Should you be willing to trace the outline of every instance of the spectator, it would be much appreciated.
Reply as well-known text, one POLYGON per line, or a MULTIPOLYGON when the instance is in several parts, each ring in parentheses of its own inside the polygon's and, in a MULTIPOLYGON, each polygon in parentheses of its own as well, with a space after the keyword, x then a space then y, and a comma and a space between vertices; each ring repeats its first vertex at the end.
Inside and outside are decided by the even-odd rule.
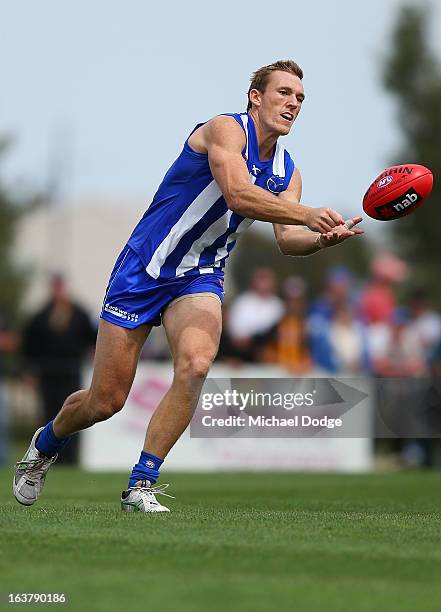
MULTIPOLYGON (((424 354, 424 346, 411 324, 409 314, 404 308, 400 307, 395 309, 389 325, 382 323, 370 326, 368 331, 370 347, 373 363, 373 372, 376 376, 389 378, 382 392, 384 406, 391 406, 395 413, 399 408, 402 412, 399 421, 407 436, 410 430, 418 433, 419 429, 423 423, 423 415, 415 419, 414 409, 406 410, 407 403, 413 408, 420 400, 417 377, 427 375, 428 369, 424 354)), ((430 467, 433 461, 431 440, 423 438, 409 439, 396 439, 396 444, 402 465, 406 467, 430 467)))
POLYGON ((254 337, 267 331, 281 318, 284 309, 282 300, 276 294, 276 276, 270 268, 261 267, 254 270, 251 279, 250 288, 233 302, 230 309, 228 330, 231 340, 239 352, 245 352, 252 351, 254 337))
POLYGON ((267 333, 262 335, 260 339, 261 346, 260 355, 262 361, 279 365, 294 373, 303 373, 308 371, 312 368, 306 318, 306 300, 305 281, 299 277, 289 277, 284 284, 283 291, 285 299, 285 312, 281 318, 267 333))
POLYGON ((369 325, 381 323, 389 323, 396 307, 396 300, 394 291, 395 287, 404 281, 407 276, 408 271, 407 266, 404 262, 393 255, 384 253, 379 255, 372 260, 371 271, 371 279, 360 296, 360 314, 364 322, 369 325))
POLYGON ((252 362, 256 359, 254 355, 255 351, 254 344, 248 343, 249 342, 234 341, 229 331, 230 310, 230 306, 229 302, 224 302, 222 309, 222 330, 218 353, 217 356, 217 361, 227 362, 230 367, 239 367, 245 362, 252 362))
POLYGON ((367 372, 369 369, 369 361, 366 332, 361 322, 356 319, 353 308, 346 303, 342 303, 336 307, 333 318, 330 323, 329 334, 329 341, 332 361, 339 372, 356 374, 362 372, 367 372))
MULTIPOLYGON (((22 349, 25 362, 25 372, 36 380, 41 394, 44 414, 41 422, 47 422, 55 417, 66 397, 80 388, 80 371, 83 358, 94 346, 97 332, 85 310, 70 298, 64 278, 55 274, 50 281, 50 297, 48 303, 27 321, 24 328, 22 349)), ((76 436, 63 454, 62 461, 69 463, 76 463, 78 459, 78 440, 76 436)))
POLYGON ((369 352, 372 358, 374 375, 382 377, 412 377, 424 375, 427 371, 424 355, 423 345, 415 332, 409 324, 409 316, 405 309, 396 307, 389 324, 384 323, 371 326, 368 331, 369 352))
POLYGON ((352 308, 352 278, 348 269, 343 266, 336 266, 329 269, 326 279, 326 284, 324 292, 311 306, 308 323, 311 346, 311 352, 314 365, 319 368, 334 373, 340 371, 341 366, 333 349, 330 336, 331 323, 339 308, 352 308))
POLYGON ((410 307, 411 317, 410 326, 422 344, 425 358, 428 362, 432 360, 437 347, 441 340, 441 316, 431 308, 429 297, 424 289, 419 288, 414 290, 410 297, 410 307))

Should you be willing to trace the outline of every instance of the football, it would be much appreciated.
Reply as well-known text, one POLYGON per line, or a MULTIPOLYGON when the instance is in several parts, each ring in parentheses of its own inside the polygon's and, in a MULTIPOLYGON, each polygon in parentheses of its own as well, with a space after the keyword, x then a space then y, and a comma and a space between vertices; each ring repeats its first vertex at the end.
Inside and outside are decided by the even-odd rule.
POLYGON ((409 214, 418 208, 430 194, 433 186, 433 173, 427 168, 417 164, 405 164, 387 168, 372 182, 365 194, 363 200, 363 208, 367 215, 378 220, 389 220, 398 219, 409 214))

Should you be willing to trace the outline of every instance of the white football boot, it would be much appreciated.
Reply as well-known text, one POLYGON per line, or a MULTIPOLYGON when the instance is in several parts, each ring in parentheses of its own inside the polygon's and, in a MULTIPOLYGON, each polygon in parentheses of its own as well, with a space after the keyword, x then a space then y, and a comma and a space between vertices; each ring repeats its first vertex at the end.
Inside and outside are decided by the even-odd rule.
POLYGON ((126 512, 170 512, 169 508, 162 505, 156 499, 155 495, 160 494, 174 499, 174 497, 164 492, 167 487, 168 489, 169 484, 165 484, 154 486, 151 485, 149 481, 144 480, 142 481, 138 481, 135 486, 128 489, 122 492, 121 501, 121 509, 126 512))
POLYGON ((16 499, 21 505, 30 506, 36 502, 42 491, 47 472, 52 464, 56 461, 58 454, 50 458, 39 452, 35 445, 35 442, 39 434, 44 428, 42 427, 35 432, 28 449, 22 460, 16 463, 16 469, 13 481, 13 492, 16 499))

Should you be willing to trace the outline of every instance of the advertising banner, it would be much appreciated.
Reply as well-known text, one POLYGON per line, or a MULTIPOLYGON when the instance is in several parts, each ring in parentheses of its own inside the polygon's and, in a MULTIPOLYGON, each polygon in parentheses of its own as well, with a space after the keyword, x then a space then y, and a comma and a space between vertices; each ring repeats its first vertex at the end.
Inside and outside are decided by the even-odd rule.
MULTIPOLYGON (((260 366, 251 366, 238 370, 215 364, 210 372, 210 377, 206 382, 191 425, 167 457, 166 469, 182 471, 251 470, 312 470, 358 472, 371 470, 373 460, 372 437, 373 412, 369 379, 333 379, 313 378, 291 379, 282 370, 260 366)), ((123 410, 112 418, 89 429, 82 433, 81 463, 85 469, 127 471, 136 461, 143 444, 147 425, 157 405, 172 382, 172 365, 145 362, 140 364, 131 393, 123 410)))

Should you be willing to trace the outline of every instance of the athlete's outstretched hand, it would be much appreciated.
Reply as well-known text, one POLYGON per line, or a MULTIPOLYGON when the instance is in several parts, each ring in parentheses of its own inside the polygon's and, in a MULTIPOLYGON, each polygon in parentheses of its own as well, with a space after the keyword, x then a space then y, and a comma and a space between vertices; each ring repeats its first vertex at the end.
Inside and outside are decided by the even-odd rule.
POLYGON ((334 228, 344 225, 344 220, 341 214, 330 208, 309 208, 306 217, 306 224, 311 230, 321 232, 319 233, 325 234, 334 228))
POLYGON ((354 217, 344 222, 343 225, 340 225, 331 230, 326 233, 321 233, 317 240, 318 244, 322 248, 333 246, 342 242, 353 236, 357 235, 364 234, 364 231, 359 229, 353 229, 355 225, 356 225, 362 221, 362 217, 354 217))

